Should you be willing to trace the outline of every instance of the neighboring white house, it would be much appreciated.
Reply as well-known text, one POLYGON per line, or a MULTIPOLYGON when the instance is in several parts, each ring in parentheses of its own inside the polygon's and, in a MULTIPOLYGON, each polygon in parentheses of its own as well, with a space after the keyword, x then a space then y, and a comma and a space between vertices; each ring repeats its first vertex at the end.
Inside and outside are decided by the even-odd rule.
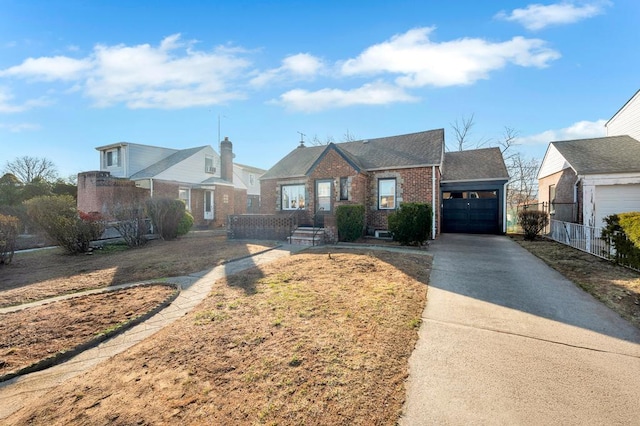
POLYGON ((264 170, 247 166, 233 164, 232 143, 226 138, 220 143, 221 151, 220 155, 209 145, 181 150, 126 142, 122 142, 98 147, 100 159, 100 171, 80 173, 78 179, 78 209, 88 212, 93 211, 108 215, 111 207, 130 198, 171 197, 182 199, 194 217, 196 224, 200 226, 223 226, 226 222, 227 215, 258 211, 260 193, 259 178, 264 170))
POLYGON ((550 142, 538 174, 540 202, 551 203, 551 211, 554 219, 566 221, 575 221, 586 225, 600 227, 604 226, 603 219, 612 214, 634 211, 640 211, 640 141, 625 135, 590 139, 550 142), (575 204, 577 215, 571 218, 567 207, 575 204))
POLYGON ((609 215, 633 211, 640 211, 640 89, 614 115, 605 125, 608 136, 599 138, 550 142, 538 173, 540 202, 550 203, 552 216, 558 220, 579 222, 586 225, 600 227, 604 226, 603 219, 609 215))
POLYGON ((614 115, 605 125, 608 136, 628 135, 640 141, 640 89, 625 103, 625 105, 617 111, 614 115))

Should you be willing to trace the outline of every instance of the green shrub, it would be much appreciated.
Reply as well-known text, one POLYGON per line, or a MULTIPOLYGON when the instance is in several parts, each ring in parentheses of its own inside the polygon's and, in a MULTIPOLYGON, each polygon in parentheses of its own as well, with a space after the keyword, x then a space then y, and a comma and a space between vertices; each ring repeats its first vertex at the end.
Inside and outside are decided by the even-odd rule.
POLYGON ((155 233, 159 235, 166 240, 171 240, 177 238, 179 224, 185 213, 186 207, 183 201, 177 199, 165 198, 153 198, 146 201, 147 212, 153 224, 155 233))
POLYGON ((10 264, 16 247, 16 241, 19 228, 19 220, 15 217, 0 214, 0 264, 10 264))
POLYGON ((341 205, 336 208, 336 217, 338 232, 338 237, 339 241, 354 241, 361 237, 363 233, 365 223, 365 209, 363 205, 341 205))
MULTIPOLYGON (((605 226, 602 230, 601 237, 609 242, 614 248, 613 253, 605 252, 615 263, 632 267, 638 269, 640 268, 640 248, 629 238, 621 224, 622 221, 620 215, 614 214, 604 218, 605 226)), ((625 216, 625 223, 630 219, 625 216)))
POLYGON ((546 212, 534 210, 523 210, 518 213, 518 222, 523 230, 525 240, 533 241, 544 229, 549 223, 549 217, 546 212))
POLYGON ((191 229, 194 223, 194 219, 192 215, 189 211, 185 210, 185 211, 183 215, 178 224, 177 235, 179 236, 187 234, 191 229))
POLYGON ((91 241, 98 239, 104 230, 104 223, 98 213, 86 213, 78 212, 76 208, 76 202, 72 196, 66 195, 59 196, 38 196, 25 202, 29 216, 37 226, 44 230, 51 239, 70 253, 76 253, 89 251, 91 241))
POLYGON ((388 222, 389 230, 392 234, 394 239, 404 245, 415 244, 420 244, 428 239, 431 231, 432 221, 432 208, 430 204, 424 203, 402 203, 398 210, 388 216, 388 222))
POLYGON ((640 248, 640 212, 629 212, 627 213, 622 213, 618 214, 619 219, 619 223, 622 229, 628 238, 634 243, 636 247, 640 248))

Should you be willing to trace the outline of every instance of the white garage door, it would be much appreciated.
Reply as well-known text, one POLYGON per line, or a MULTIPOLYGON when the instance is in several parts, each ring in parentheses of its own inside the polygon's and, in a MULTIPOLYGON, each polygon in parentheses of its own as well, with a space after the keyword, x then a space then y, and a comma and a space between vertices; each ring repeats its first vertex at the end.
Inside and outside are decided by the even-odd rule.
POLYGON ((603 218, 613 214, 617 214, 625 212, 640 211, 640 184, 627 184, 625 185, 608 185, 596 187, 596 209, 595 216, 597 226, 604 226, 603 218))

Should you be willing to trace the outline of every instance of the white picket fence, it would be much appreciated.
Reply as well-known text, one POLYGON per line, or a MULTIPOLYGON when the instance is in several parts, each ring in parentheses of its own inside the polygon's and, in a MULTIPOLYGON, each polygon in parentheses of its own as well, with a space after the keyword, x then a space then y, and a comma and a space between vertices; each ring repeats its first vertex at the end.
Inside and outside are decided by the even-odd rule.
POLYGON ((551 220, 549 237, 558 242, 568 245, 577 249, 608 260, 613 253, 613 249, 607 240, 600 238, 601 234, 602 228, 589 226, 573 223, 554 220, 551 220))

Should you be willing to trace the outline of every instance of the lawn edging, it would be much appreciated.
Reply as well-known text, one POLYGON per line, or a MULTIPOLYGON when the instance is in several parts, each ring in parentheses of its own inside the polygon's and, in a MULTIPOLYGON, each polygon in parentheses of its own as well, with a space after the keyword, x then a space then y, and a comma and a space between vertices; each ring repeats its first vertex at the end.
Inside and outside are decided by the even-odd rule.
MULTIPOLYGON (((10 372, 0 376, 0 383, 10 380, 16 377, 44 370, 68 360, 73 357, 87 350, 97 346, 101 343, 147 320, 171 304, 177 298, 180 293, 180 289, 179 285, 172 283, 166 283, 152 282, 150 283, 137 284, 115 291, 120 291, 128 288, 144 286, 160 285, 173 287, 174 291, 163 301, 150 310, 136 317, 132 318, 105 332, 99 334, 87 341, 68 350, 60 351, 53 355, 16 371, 10 372)), ((91 294, 98 294, 111 292, 114 290, 106 290, 103 292, 91 294)))

